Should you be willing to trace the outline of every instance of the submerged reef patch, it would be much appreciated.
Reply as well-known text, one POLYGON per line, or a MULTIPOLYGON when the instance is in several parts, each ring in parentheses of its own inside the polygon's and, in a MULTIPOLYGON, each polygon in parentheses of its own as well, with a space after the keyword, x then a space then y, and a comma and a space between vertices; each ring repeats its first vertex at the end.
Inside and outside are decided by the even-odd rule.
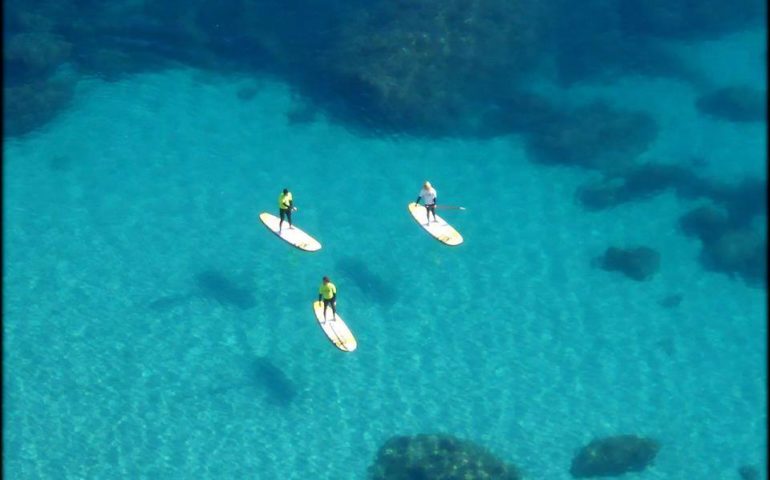
POLYGON ((760 90, 744 86, 732 86, 718 89, 700 96, 696 101, 697 108, 702 113, 733 122, 764 122, 767 116, 766 103, 766 93, 760 90))
POLYGON ((747 223, 744 218, 734 216, 729 210, 708 204, 693 209, 680 217, 679 226, 685 235, 698 237, 702 243, 702 249, 699 259, 703 267, 708 270, 725 273, 731 276, 739 276, 750 285, 767 285, 767 229, 767 218, 763 215, 756 217, 757 221, 747 223))
POLYGON ((45 32, 31 32, 15 34, 9 37, 4 46, 4 71, 6 84, 12 83, 35 81, 50 75, 69 57, 72 45, 61 36, 45 32))
POLYGON ((715 38, 724 34, 748 28, 761 26, 765 15, 765 2, 761 0, 623 0, 617 2, 618 10, 624 31, 629 34, 646 35, 677 39, 698 39, 715 38))
POLYGON ((648 279, 654 275, 659 270, 660 262, 660 254, 652 248, 642 246, 625 249, 616 247, 609 247, 602 256, 597 259, 597 264, 603 269, 609 271, 617 271, 634 280, 639 281, 643 281, 648 279))
POLYGON ((623 171, 629 168, 640 153, 644 152, 657 135, 658 127, 654 119, 645 113, 614 109, 604 102, 595 102, 565 113, 549 122, 545 122, 539 130, 531 132, 526 139, 527 150, 532 160, 539 163, 572 165, 581 167, 598 169, 609 172, 623 171))
POLYGON ((389 439, 380 447, 374 464, 369 467, 368 476, 370 480, 518 480, 522 477, 513 465, 507 464, 482 447, 469 441, 459 439, 449 435, 434 435, 420 434, 415 436, 396 436, 389 439))
POLYGON ((659 443, 654 440, 633 435, 621 435, 591 440, 589 444, 580 449, 572 461, 570 472, 573 477, 578 478, 617 476, 630 472, 641 472, 652 463, 660 448, 659 443))
MULTIPOLYGON (((5 61, 9 71, 18 78, 41 80, 40 74, 69 61, 80 72, 111 80, 133 73, 166 68, 180 63, 213 70, 281 76, 320 107, 329 117, 364 132, 396 131, 429 136, 489 136, 517 131, 543 132, 532 143, 553 148, 552 131, 573 125, 570 120, 548 131, 542 113, 551 114, 533 102, 514 119, 506 103, 534 99, 515 96, 534 75, 544 75, 562 83, 612 78, 624 75, 665 75, 699 83, 704 75, 678 55, 671 40, 735 31, 757 25, 765 6, 760 0, 738 0, 738 7, 726 0, 706 0, 695 5, 690 1, 586 0, 577 7, 569 1, 543 2, 536 0, 480 0, 470 3, 460 0, 388 0, 337 2, 294 0, 256 2, 228 0, 214 4, 192 0, 181 10, 171 2, 80 2, 64 0, 55 5, 24 2, 7 6, 5 61), (509 113, 508 128, 494 123, 496 108, 509 113), (536 125, 522 127, 522 118, 536 125)), ((588 163, 578 151, 564 163, 588 163)), ((650 131, 644 127, 641 134, 631 134, 637 141, 650 131)))
POLYGON ((532 0, 518 0, 503 2, 496 0, 480 0, 471 8, 462 0, 377 1, 371 8, 358 10, 347 18, 339 36, 323 59, 331 74, 352 88, 343 94, 386 123, 428 133, 458 133, 470 125, 463 124, 464 115, 475 111, 477 105, 487 103, 514 86, 518 77, 537 63, 543 46, 547 13, 546 4, 532 0))
POLYGON ((23 135, 39 128, 54 118, 64 109, 69 106, 74 94, 74 82, 67 80, 41 80, 13 86, 4 86, 3 90, 4 102, 4 122, 3 133, 6 137, 23 135))
POLYGON ((745 465, 740 467, 739 467, 738 471, 739 475, 742 480, 759 480, 760 476, 759 469, 752 465, 745 465))

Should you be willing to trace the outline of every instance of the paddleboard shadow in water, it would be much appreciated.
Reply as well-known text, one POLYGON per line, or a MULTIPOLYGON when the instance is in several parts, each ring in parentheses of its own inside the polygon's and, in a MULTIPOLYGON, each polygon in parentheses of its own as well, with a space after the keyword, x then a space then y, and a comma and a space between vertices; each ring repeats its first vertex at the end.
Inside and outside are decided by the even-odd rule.
POLYGON ((221 304, 234 306, 244 310, 253 308, 257 304, 255 295, 249 290, 239 286, 219 272, 214 270, 207 270, 197 274, 195 278, 196 284, 202 296, 216 301, 221 304))
POLYGON ((263 400, 270 405, 285 408, 292 403, 298 394, 298 390, 294 382, 277 366, 266 357, 258 357, 249 361, 244 373, 246 377, 245 381, 213 388, 208 391, 209 395, 217 395, 231 392, 235 390, 255 390, 260 393, 263 400))
POLYGON ((397 294, 395 289, 379 275, 371 270, 365 262, 355 257, 343 257, 336 262, 336 270, 342 275, 352 281, 352 285, 363 293, 372 300, 385 306, 389 306, 395 303, 397 298, 397 294))

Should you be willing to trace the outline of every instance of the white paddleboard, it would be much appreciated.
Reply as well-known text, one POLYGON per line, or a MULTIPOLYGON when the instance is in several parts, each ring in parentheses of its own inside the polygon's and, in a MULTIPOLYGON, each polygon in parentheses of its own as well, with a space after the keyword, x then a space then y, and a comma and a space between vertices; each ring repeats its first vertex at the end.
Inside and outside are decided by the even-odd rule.
POLYGON ((441 217, 437 215, 434 221, 432 213, 430 223, 427 223, 427 217, 426 208, 419 204, 413 202, 408 205, 408 209, 414 219, 422 228, 439 241, 450 246, 456 246, 463 243, 463 239, 459 232, 450 225, 441 217))
POLYGON ((348 352, 353 352, 357 347, 357 343, 352 333, 342 319, 337 313, 333 318, 331 307, 327 307, 327 319, 324 320, 323 302, 315 301, 313 304, 313 308, 317 321, 328 338, 338 349, 348 352))
POLYGON ((280 238, 299 249, 307 251, 317 251, 321 249, 321 244, 315 239, 300 229, 295 226, 289 228, 288 221, 284 221, 280 234, 278 230, 280 220, 277 216, 264 212, 259 215, 260 220, 266 227, 280 238))

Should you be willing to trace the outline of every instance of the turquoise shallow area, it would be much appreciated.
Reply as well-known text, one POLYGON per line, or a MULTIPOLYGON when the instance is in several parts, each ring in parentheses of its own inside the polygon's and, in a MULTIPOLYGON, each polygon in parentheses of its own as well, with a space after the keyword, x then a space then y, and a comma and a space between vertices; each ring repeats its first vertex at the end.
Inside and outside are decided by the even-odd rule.
MULTIPOLYGON (((534 478, 566 479, 573 450, 597 436, 631 432, 658 438, 664 447, 644 478, 732 478, 741 464, 765 465, 766 401, 765 291, 720 274, 703 272, 697 261, 700 244, 677 230, 677 217, 697 203, 667 194, 600 213, 587 213, 573 200, 575 189, 592 175, 583 171, 530 164, 517 138, 477 141, 361 138, 319 115, 313 123, 291 124, 286 116, 298 103, 288 87, 276 81, 217 76, 192 70, 175 70, 113 82, 81 81, 75 106, 37 134, 5 143, 4 176, 4 469, 9 478, 279 478, 320 479, 363 478, 380 444, 393 435, 443 431, 484 445, 534 478), (405 209, 427 178, 438 188, 440 201, 468 208, 442 214, 465 235, 465 245, 446 248, 419 230, 405 209), (350 355, 333 349, 313 320, 311 304, 322 275, 330 275, 339 287, 339 309, 358 338, 359 350, 350 355), (661 272, 650 282, 638 283, 590 266, 608 245, 645 244, 661 252, 661 272), (279 190, 291 187, 299 208, 294 221, 325 245, 317 254, 299 252, 277 240, 256 219, 260 211, 273 211, 279 190), (684 296, 677 309, 662 309, 658 300, 675 292, 684 296), (238 89, 256 86, 257 95, 241 101, 238 89)), ((707 152, 732 142, 732 162, 713 161, 705 174, 738 178, 745 173, 762 174, 763 139, 760 127, 727 125, 698 117, 690 101, 676 107, 660 99, 687 88, 675 82, 631 81, 601 90, 568 93, 575 98, 638 92, 631 104, 658 106, 660 118, 689 129, 676 135, 667 129, 647 155, 675 162, 690 132, 707 152)))

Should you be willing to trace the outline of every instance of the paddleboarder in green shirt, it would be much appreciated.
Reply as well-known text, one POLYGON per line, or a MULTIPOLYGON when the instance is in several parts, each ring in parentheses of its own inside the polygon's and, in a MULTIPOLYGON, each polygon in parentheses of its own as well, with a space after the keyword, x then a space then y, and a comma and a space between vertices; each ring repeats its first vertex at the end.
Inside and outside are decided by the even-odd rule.
POLYGON ((319 289, 318 302, 323 301, 324 307, 323 316, 326 321, 326 315, 327 307, 330 306, 333 314, 333 320, 336 315, 336 300, 337 290, 335 285, 330 280, 328 276, 323 276, 322 283, 319 289))
POLYGON ((293 203, 293 197, 291 193, 288 189, 284 188, 278 199, 280 221, 279 222, 279 226, 278 233, 280 234, 283 222, 285 217, 288 221, 289 225, 289 229, 293 229, 291 215, 292 211, 296 211, 297 209, 293 203))

